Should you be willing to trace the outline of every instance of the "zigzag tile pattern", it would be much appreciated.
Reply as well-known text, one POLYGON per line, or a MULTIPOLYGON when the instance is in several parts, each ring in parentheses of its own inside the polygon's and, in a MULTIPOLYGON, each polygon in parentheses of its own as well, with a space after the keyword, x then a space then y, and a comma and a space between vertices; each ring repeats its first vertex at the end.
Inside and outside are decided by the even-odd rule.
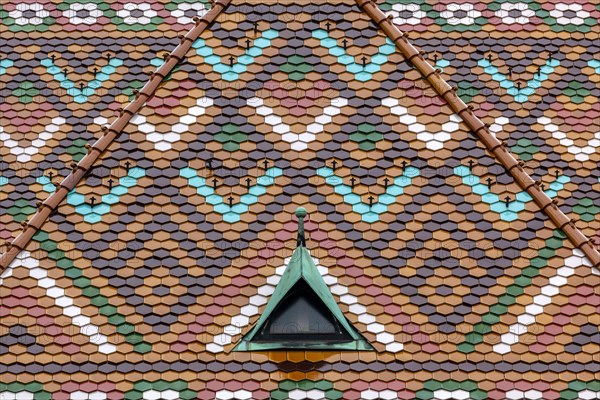
MULTIPOLYGON (((496 399, 586 399, 600 396, 596 357, 600 352, 598 272, 527 195, 371 19, 353 1, 256 3, 235 0, 219 15, 125 129, 0 278, 0 398, 33 399, 496 399), (287 352, 233 353, 228 351, 257 319, 295 246, 297 225, 292 213, 299 205, 308 208, 308 246, 343 313, 377 349, 376 353, 287 352)), ((599 6, 590 1, 485 0, 481 1, 379 0, 378 5, 482 119, 584 234, 598 242, 600 211, 600 89, 599 6)), ((190 28, 211 8, 209 2, 185 0, 7 0, 0 4, 0 238, 0 253, 58 184, 131 100, 190 28)))

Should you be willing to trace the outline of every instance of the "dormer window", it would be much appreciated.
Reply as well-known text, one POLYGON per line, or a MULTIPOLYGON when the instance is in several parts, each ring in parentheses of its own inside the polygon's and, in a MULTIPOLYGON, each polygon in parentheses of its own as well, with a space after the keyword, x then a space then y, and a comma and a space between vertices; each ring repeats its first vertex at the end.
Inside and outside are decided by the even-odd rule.
POLYGON ((307 342, 315 342, 342 343, 352 341, 352 337, 348 334, 327 308, 323 306, 322 302, 304 280, 299 280, 277 307, 254 338, 255 341, 288 341, 301 340, 307 342))
POLYGON ((351 324, 344 316, 320 274, 305 245, 305 240, 303 222, 306 212, 302 207, 295 212, 299 220, 298 245, 281 279, 257 323, 241 340, 233 351, 290 350, 373 350, 372 346, 351 324))

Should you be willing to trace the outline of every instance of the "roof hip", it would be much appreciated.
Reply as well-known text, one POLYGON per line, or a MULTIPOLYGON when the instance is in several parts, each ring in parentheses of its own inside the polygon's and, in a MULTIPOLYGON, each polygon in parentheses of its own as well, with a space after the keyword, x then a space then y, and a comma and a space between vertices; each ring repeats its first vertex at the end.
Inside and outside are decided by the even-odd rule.
POLYGON ((600 268, 600 253, 593 245, 590 239, 585 236, 580 230, 576 228, 574 222, 559 209, 556 203, 547 196, 540 187, 540 183, 533 180, 523 168, 523 163, 518 161, 509 151, 506 145, 490 133, 486 126, 473 112, 473 107, 465 104, 456 93, 456 88, 451 86, 440 76, 439 71, 429 64, 420 53, 407 39, 405 34, 379 9, 373 0, 355 0, 357 4, 395 44, 400 51, 420 72, 438 94, 446 100, 455 113, 459 115, 470 129, 511 175, 519 185, 523 189, 531 196, 540 208, 554 223, 557 227, 563 231, 575 246, 581 250, 595 268, 600 268))
POLYGON ((9 244, 6 252, 0 255, 0 272, 7 268, 27 245, 57 207, 62 203, 69 192, 79 183, 94 164, 119 135, 128 124, 133 116, 143 107, 146 101, 152 97, 165 77, 169 75, 176 66, 185 56, 201 33, 212 24, 220 13, 230 4, 231 0, 217 0, 212 3, 212 7, 203 17, 194 19, 195 25, 185 36, 181 37, 181 42, 166 58, 165 63, 152 73, 149 80, 140 91, 136 93, 135 98, 121 112, 118 118, 108 127, 103 127, 102 135, 93 145, 88 147, 88 153, 77 163, 71 163, 72 170, 59 185, 56 191, 43 202, 39 202, 37 211, 29 222, 23 222, 23 231, 9 244))

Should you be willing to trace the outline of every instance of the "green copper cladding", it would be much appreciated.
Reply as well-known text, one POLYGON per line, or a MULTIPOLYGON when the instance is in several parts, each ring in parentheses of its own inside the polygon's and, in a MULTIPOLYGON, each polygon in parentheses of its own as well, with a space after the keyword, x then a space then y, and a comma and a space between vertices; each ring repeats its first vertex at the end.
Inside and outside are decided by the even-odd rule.
POLYGON ((295 212, 299 219, 298 234, 298 247, 294 252, 285 270, 266 307, 255 326, 245 335, 232 351, 295 350, 301 351, 308 350, 346 350, 361 351, 374 350, 373 346, 355 329, 345 317, 319 272, 308 250, 305 246, 303 220, 306 213, 306 209, 300 208, 295 212), (319 300, 331 313, 340 326, 351 339, 344 342, 322 342, 311 340, 293 339, 295 340, 259 341, 253 340, 286 296, 302 278, 308 287, 312 290, 319 300))

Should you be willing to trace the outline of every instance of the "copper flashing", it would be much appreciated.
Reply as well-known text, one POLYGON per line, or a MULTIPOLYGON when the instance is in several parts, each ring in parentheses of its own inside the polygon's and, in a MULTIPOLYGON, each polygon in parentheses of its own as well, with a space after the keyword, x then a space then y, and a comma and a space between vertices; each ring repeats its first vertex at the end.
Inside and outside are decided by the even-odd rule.
POLYGON ((164 78, 170 74, 180 60, 184 58, 194 42, 200 35, 217 17, 229 4, 232 0, 216 0, 209 11, 202 18, 195 18, 195 25, 185 36, 165 60, 164 64, 151 74, 150 79, 136 95, 135 99, 124 108, 117 119, 113 121, 111 125, 102 129, 102 135, 88 150, 87 154, 76 164, 72 166, 72 171, 59 185, 56 191, 47 198, 37 209, 31 220, 23 224, 23 230, 13 241, 8 243, 8 249, 0 257, 0 272, 7 268, 18 255, 28 244, 32 238, 42 226, 54 210, 62 203, 69 192, 76 186, 109 146, 128 124, 132 116, 140 110, 148 99, 152 97, 164 78))
POLYGON ((436 73, 434 68, 423 57, 419 57, 419 52, 407 39, 405 34, 389 19, 385 15, 372 0, 356 0, 357 5, 364 10, 379 27, 394 43, 407 60, 410 60, 417 69, 427 80, 436 92, 446 100, 454 112, 458 114, 469 128, 507 170, 523 190, 529 194, 540 208, 553 222, 558 228, 562 229, 574 245, 581 250, 595 268, 600 268, 600 253, 586 236, 576 228, 574 222, 568 217, 556 206, 548 207, 552 201, 525 171, 517 160, 508 150, 505 145, 494 136, 486 129, 484 124, 458 96, 455 89, 446 82, 436 73))

